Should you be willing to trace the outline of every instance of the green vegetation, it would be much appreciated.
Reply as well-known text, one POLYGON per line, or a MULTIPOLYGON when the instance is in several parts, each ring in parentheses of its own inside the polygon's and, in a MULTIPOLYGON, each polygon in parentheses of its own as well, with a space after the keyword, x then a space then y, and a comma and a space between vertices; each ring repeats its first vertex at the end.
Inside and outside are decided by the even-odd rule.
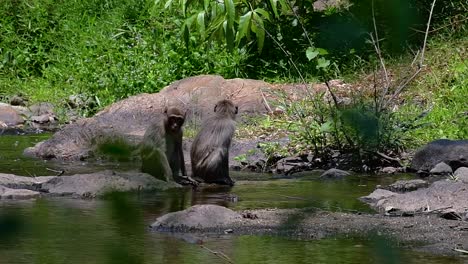
POLYGON ((466 105, 467 83, 467 7, 464 1, 454 0, 435 4, 424 58, 412 55, 423 46, 427 22, 433 0, 393 1, 370 0, 360 1, 337 1, 338 5, 325 7, 320 12, 311 1, 275 0, 174 1, 120 0, 98 1, 5 0, 0 7, 0 100, 6 101, 17 93, 29 99, 29 103, 49 100, 62 110, 68 107, 65 100, 71 95, 81 95, 94 101, 79 113, 87 116, 116 101, 138 93, 158 91, 171 82, 185 77, 202 74, 219 74, 226 78, 241 77, 262 79, 277 82, 308 82, 344 78, 355 87, 363 87, 360 92, 353 93, 350 104, 341 105, 333 101, 328 93, 310 94, 300 101, 290 102, 286 98, 275 105, 285 110, 285 116, 271 116, 240 128, 239 136, 265 133, 291 136, 291 145, 281 149, 273 143, 262 147, 268 156, 312 152, 318 155, 329 155, 331 150, 353 151, 359 160, 376 153, 398 153, 402 150, 438 138, 468 138, 466 105), (418 73, 415 79, 409 78, 414 72, 418 73), (399 85, 407 79, 408 85, 399 85))

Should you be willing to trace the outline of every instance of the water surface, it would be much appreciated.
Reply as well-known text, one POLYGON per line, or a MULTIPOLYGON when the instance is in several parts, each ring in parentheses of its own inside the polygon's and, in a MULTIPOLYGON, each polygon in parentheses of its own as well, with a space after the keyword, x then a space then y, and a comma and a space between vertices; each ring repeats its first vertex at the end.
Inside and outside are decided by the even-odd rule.
MULTIPOLYGON (((275 236, 244 236, 222 235, 218 236, 180 235, 152 232, 148 227, 157 217, 166 213, 183 209, 195 204, 207 203, 223 205, 235 209, 262 208, 298 208, 311 207, 337 211, 371 211, 368 207, 355 198, 369 193, 376 185, 390 182, 392 178, 358 175, 339 181, 317 181, 317 174, 306 174, 296 178, 278 179, 269 175, 232 173, 238 184, 233 188, 220 187, 205 189, 195 192, 189 189, 157 193, 146 193, 108 196, 104 199, 88 200, 74 199, 61 197, 23 201, 0 200, 0 263, 195 263, 423 263, 463 263, 463 259, 428 255, 398 248, 398 242, 384 237, 364 237, 358 238, 340 237, 311 241, 304 241, 275 236), (238 202, 232 202, 232 196, 238 197, 238 202)), ((23 149, 45 139, 49 135, 31 135, 27 136, 0 136, 0 172, 24 175, 50 175, 55 173, 46 168, 60 169, 69 165, 47 162, 26 158, 21 155, 23 149)), ((84 163, 74 167, 88 169, 106 168, 123 169, 123 165, 104 163, 84 163)))

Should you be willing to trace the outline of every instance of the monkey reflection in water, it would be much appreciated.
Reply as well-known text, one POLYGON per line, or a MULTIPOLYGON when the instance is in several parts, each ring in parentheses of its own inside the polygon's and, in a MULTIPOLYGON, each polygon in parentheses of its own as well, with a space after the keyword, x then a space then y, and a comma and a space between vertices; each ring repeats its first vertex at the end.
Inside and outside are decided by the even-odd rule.
POLYGON ((156 122, 152 123, 147 129, 140 147, 140 153, 142 161, 142 172, 150 174, 161 180, 168 181, 175 181, 184 184, 196 184, 196 182, 187 176, 182 148, 182 142, 183 132, 182 127, 184 123, 186 113, 175 107, 165 108, 163 117, 156 122), (179 175, 181 171, 182 176, 179 175))
POLYGON ((190 153, 193 177, 196 179, 200 179, 207 183, 213 183, 233 186, 234 182, 229 175, 229 150, 231 142, 236 126, 235 118, 239 108, 230 100, 221 100, 214 106, 214 114, 204 121, 201 129, 195 138, 192 145, 190 153))

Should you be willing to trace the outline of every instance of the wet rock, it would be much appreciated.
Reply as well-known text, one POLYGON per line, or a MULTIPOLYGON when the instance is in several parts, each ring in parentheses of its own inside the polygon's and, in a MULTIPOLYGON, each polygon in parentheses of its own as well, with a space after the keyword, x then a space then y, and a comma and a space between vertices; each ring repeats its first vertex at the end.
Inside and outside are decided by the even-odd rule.
POLYGON ((14 189, 5 187, 0 185, 0 199, 13 199, 17 200, 24 199, 30 199, 39 197, 41 195, 39 192, 26 189, 14 189))
MULTIPOLYGON (((139 191, 144 191, 165 190, 171 188, 175 188, 182 187, 178 184, 173 182, 167 182, 161 181, 148 174, 136 172, 115 172, 108 170, 87 174, 77 174, 69 176, 50 176, 30 177, 20 176, 9 174, 0 174, 0 185, 6 188, 18 190, 25 189, 41 193, 42 195, 53 196, 70 196, 80 198, 92 198, 100 196, 112 191, 126 192, 139 191)), ((22 192, 26 194, 34 194, 29 192, 22 192)))
POLYGON ((411 163, 411 168, 415 171, 429 171, 437 165, 438 163, 443 162, 449 165, 453 171, 460 167, 468 167, 468 140, 453 140, 441 139, 429 143, 419 150, 416 153, 411 163))
POLYGON ((0 123, 5 125, 8 126, 16 126, 24 124, 24 120, 13 107, 7 104, 1 104, 0 102, 0 123))
POLYGON ((0 173, 0 185, 3 186, 14 189, 27 189, 35 191, 38 191, 41 187, 42 184, 56 177, 54 176, 42 176, 36 177, 16 176, 18 175, 0 173))
POLYGON ((453 172, 451 167, 445 163, 443 162, 439 162, 441 163, 436 164, 435 167, 430 170, 431 175, 432 174, 439 175, 448 175, 452 173, 453 172))
POLYGON ((341 179, 350 175, 352 174, 349 172, 333 168, 324 172, 319 178, 322 179, 341 179))
POLYGON ((388 197, 384 197, 376 202, 369 203, 373 208, 380 212, 386 212, 386 208, 393 208, 393 210, 401 213, 401 215, 407 214, 424 213, 435 213, 442 214, 446 212, 452 211, 463 215, 468 209, 467 200, 468 202, 468 189, 464 183, 444 180, 436 181, 427 188, 423 188, 413 191, 394 195, 388 197))
POLYGON ((382 174, 383 173, 390 174, 394 174, 398 171, 397 168, 393 167, 385 167, 381 169, 382 174))
POLYGON ((159 190, 166 190, 170 188, 182 187, 180 185, 174 182, 166 182, 159 180, 148 174, 136 172, 116 172, 107 170, 88 174, 79 174, 68 176, 64 176, 56 177, 42 184, 42 191, 49 193, 49 195, 68 196, 87 198, 92 198, 100 196, 112 191, 125 192, 159 190))
POLYGON ((374 204, 383 199, 396 195, 397 194, 389 190, 381 189, 380 188, 375 190, 370 194, 369 195, 360 197, 359 200, 369 204, 374 204))
POLYGON ((151 226, 153 228, 157 230, 186 229, 220 228, 226 228, 231 225, 242 220, 242 216, 228 208, 216 205, 210 205, 196 205, 182 211, 169 213, 158 218, 156 220, 151 226))
POLYGON ((457 179, 459 181, 466 183, 468 183, 468 167, 459 167, 454 173, 454 175, 457 179))
POLYGON ((416 180, 399 180, 392 184, 391 184, 384 189, 386 189, 393 192, 403 193, 416 190, 422 188, 427 188, 429 185, 429 183, 423 180, 419 179, 414 179, 416 180))
POLYGON ((289 175, 295 172, 305 171, 306 170, 310 170, 312 167, 312 165, 308 160, 301 157, 289 157, 281 159, 276 163, 276 171, 274 171, 278 174, 282 174, 289 175))

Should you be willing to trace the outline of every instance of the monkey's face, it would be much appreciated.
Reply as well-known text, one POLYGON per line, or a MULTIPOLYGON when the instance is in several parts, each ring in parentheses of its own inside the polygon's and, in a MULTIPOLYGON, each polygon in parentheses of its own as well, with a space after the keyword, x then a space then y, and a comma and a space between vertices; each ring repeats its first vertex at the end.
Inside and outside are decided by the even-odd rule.
POLYGON ((184 122, 184 118, 181 116, 175 115, 173 115, 168 117, 168 127, 172 133, 176 133, 180 131, 182 126, 184 122))

